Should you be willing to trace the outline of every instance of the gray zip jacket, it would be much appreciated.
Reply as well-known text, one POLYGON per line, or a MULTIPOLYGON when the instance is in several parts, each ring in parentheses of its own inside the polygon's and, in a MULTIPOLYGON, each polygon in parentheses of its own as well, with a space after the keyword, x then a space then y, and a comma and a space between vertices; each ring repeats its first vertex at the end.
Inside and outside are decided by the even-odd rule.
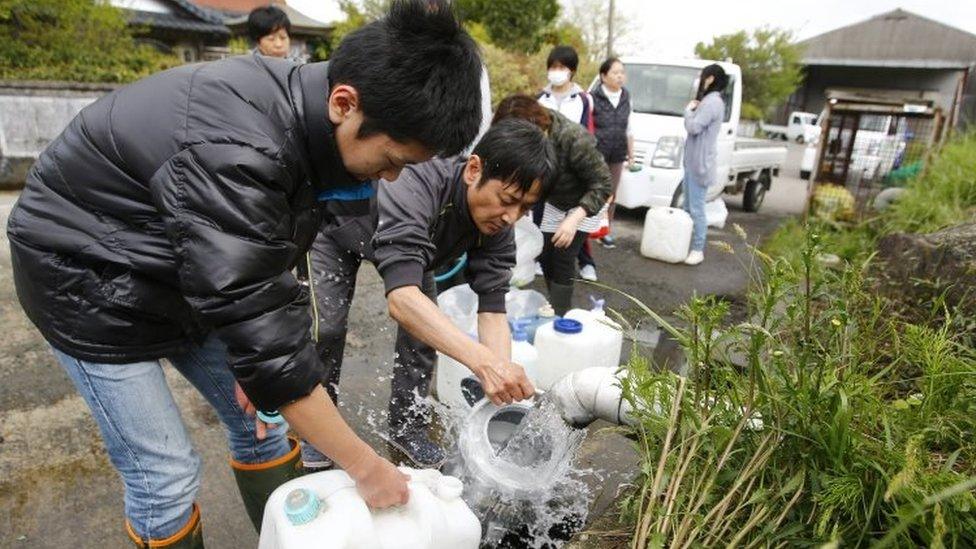
POLYGON ((373 258, 388 293, 398 287, 413 285, 420 287, 425 272, 451 265, 463 254, 467 252, 466 279, 479 297, 479 312, 504 313, 506 296, 515 262, 514 230, 509 227, 493 235, 481 235, 470 214, 467 202, 467 186, 461 177, 466 158, 457 157, 446 159, 436 158, 421 164, 406 167, 395 182, 380 182, 371 210, 376 220, 376 230, 372 240, 373 258))
POLYGON ((685 144, 683 166, 687 174, 700 185, 707 187, 717 180, 717 141, 725 111, 725 106, 720 93, 716 91, 705 95, 696 109, 686 109, 684 115, 684 123, 688 136, 685 144))

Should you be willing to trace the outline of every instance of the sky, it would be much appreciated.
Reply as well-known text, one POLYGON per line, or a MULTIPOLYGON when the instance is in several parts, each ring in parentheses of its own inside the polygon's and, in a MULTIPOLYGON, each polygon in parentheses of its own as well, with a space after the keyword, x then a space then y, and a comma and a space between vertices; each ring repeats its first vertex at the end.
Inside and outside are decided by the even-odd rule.
MULTIPOLYGON (((699 0, 692 2, 649 0, 616 0, 617 10, 633 22, 634 31, 616 44, 617 53, 624 55, 649 55, 673 57, 692 57, 695 43, 710 40, 713 36, 766 25, 793 30, 801 40, 830 30, 858 22, 899 7, 918 14, 976 34, 976 0, 699 0)), ((337 0, 287 0, 290 5, 312 17, 328 22, 342 18, 337 0)), ((564 7, 575 0, 559 0, 564 7)))

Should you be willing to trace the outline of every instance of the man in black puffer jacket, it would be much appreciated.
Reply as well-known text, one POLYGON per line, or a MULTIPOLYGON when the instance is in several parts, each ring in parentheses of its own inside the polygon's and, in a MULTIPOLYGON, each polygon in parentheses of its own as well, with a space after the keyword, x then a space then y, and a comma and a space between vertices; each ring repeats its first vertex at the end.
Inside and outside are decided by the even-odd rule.
MULTIPOLYGON (((269 429, 244 413, 279 411, 302 436, 333 459, 354 478, 367 502, 380 508, 406 500, 406 477, 359 439, 342 420, 321 385, 323 369, 310 336, 309 294, 291 271, 303 259, 319 226, 318 195, 378 178, 394 180, 405 165, 458 152, 473 139, 479 127, 481 62, 474 41, 462 30, 446 3, 424 0, 396 1, 389 15, 348 35, 327 64, 297 65, 254 55, 176 68, 122 88, 84 109, 37 160, 8 224, 16 288, 22 306, 48 342, 92 410, 112 460, 124 480, 128 535, 140 546, 199 547, 199 511, 193 502, 199 485, 199 463, 163 377, 159 360, 166 358, 208 399, 227 429, 235 473, 251 519, 258 525, 266 497, 276 485, 294 475, 299 453, 280 428, 269 429)), ((505 370, 510 389, 521 383, 516 373, 505 370)))

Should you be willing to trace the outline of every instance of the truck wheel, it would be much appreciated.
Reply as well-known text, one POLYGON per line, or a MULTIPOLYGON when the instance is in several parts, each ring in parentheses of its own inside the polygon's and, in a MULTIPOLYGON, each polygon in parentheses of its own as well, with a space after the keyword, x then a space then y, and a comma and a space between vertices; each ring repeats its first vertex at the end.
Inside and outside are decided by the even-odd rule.
POLYGON ((811 172, 807 170, 800 170, 799 174, 801 179, 806 180, 810 179, 811 173, 811 172))
POLYGON ((671 203, 671 207, 681 209, 684 205, 683 180, 678 186, 674 192, 673 197, 671 203))
POLYGON ((800 135, 799 135, 795 138, 795 142, 798 144, 803 144, 805 143, 805 139, 804 136, 800 135))
POLYGON ((749 179, 746 184, 743 196, 743 207, 746 212, 756 212, 761 206, 765 196, 767 188, 760 179, 749 179))

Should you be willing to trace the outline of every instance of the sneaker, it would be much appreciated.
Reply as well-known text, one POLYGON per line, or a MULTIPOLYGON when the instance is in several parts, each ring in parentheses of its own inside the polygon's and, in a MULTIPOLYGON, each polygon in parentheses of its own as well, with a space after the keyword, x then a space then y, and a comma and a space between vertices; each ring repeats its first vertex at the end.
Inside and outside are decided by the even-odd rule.
POLYGON ((535 265, 535 275, 538 276, 544 276, 544 272, 540 262, 536 262, 535 265))
POLYGON ((389 444, 417 467, 422 468, 438 468, 446 462, 448 456, 442 448, 431 440, 426 428, 407 428, 395 433, 391 432, 386 440, 389 444))
POLYGON ((580 277, 585 280, 594 282, 598 280, 597 274, 593 265, 584 265, 580 270, 580 277))
POLYGON ((616 248, 615 239, 611 235, 607 235, 600 239, 600 241, 604 248, 611 249, 616 248))
POLYGON ((689 265, 696 265, 701 264, 704 258, 703 251, 696 250, 692 250, 684 261, 684 264, 689 265))

